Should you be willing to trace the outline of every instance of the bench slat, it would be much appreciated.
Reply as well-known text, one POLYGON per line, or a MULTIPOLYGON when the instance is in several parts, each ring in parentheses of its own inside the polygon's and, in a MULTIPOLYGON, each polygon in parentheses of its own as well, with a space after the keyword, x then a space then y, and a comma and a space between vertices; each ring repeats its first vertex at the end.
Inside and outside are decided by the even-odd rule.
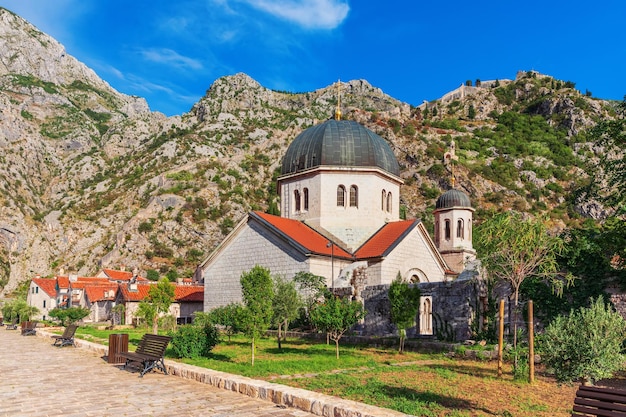
POLYGON ((135 352, 123 352, 118 354, 122 357, 126 359, 125 367, 132 362, 140 363, 143 368, 140 375, 142 378, 144 374, 156 367, 160 369, 166 374, 168 374, 163 361, 163 356, 171 338, 172 337, 150 334, 144 334, 135 352))
POLYGON ((602 387, 588 386, 580 386, 576 393, 576 397, 574 401, 572 417, 585 417, 589 416, 604 417, 626 417, 626 391, 622 390, 602 387))

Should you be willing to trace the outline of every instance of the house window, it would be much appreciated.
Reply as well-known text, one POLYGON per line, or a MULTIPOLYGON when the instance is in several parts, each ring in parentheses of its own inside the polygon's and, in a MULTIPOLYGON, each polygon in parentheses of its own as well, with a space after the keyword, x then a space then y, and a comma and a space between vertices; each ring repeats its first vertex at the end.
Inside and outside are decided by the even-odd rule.
POLYGON ((46 308, 46 300, 43 300, 43 308, 46 308))
POLYGON ((309 207, 309 192, 308 188, 304 188, 303 191, 303 200, 304 210, 307 211, 308 211, 309 207))
POLYGON ((447 219, 445 221, 445 238, 446 240, 450 240, 451 234, 450 221, 451 220, 447 219))
POLYGON ((386 199, 386 192, 383 188, 381 196, 381 211, 385 211, 386 199))
POLYGON ((391 213, 392 211, 392 194, 390 191, 387 195, 387 211, 391 213))
POLYGON ((300 194, 299 190, 295 190, 294 192, 295 206, 295 210, 296 212, 300 212, 301 210, 301 203, 300 194))
POLYGON ((337 206, 340 207, 345 207, 345 198, 346 190, 344 186, 340 184, 337 188, 337 206))
POLYGON ((38 293, 38 291, 39 287, 35 287, 35 293, 39 294, 38 293))
POLYGON ((463 220, 461 219, 460 218, 457 222, 457 227, 456 236, 459 238, 463 239, 464 237, 464 229, 463 220))
POLYGON ((350 188, 350 207, 358 207, 358 189, 356 185, 352 185, 350 188))

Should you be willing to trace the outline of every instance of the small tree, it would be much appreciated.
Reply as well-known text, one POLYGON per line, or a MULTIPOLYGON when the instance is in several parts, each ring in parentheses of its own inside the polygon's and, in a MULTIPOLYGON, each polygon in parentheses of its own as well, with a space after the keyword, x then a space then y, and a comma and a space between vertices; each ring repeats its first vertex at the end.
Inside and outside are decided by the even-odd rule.
POLYGON ((2 308, 3 318, 8 321, 12 321, 16 319, 21 323, 22 322, 29 321, 31 317, 39 312, 38 308, 34 306, 30 306, 24 299, 18 299, 5 303, 2 308))
POLYGON ((565 382, 580 381, 585 384, 592 383, 600 379, 611 377, 615 371, 619 370, 623 365, 625 357, 621 352, 622 343, 626 340, 626 323, 622 317, 605 304, 601 296, 595 300, 591 299, 591 306, 587 308, 582 307, 577 310, 572 310, 569 316, 558 316, 546 329, 542 338, 541 349, 542 361, 553 370, 558 381, 565 382))
POLYGON ((408 283, 402 279, 399 272, 396 279, 391 283, 388 294, 391 305, 391 320, 398 328, 400 337, 399 346, 399 352, 404 353, 404 344, 406 336, 406 329, 415 325, 415 318, 419 309, 421 292, 417 285, 410 287, 408 283))
POLYGON ((49 311, 49 316, 58 320, 59 320, 62 326, 66 326, 74 323, 81 320, 86 317, 90 315, 90 310, 84 307, 80 307, 60 308, 57 307, 49 311))
POLYGON ((283 328, 286 334, 290 321, 294 320, 298 315, 298 311, 302 305, 302 300, 296 289, 294 281, 288 281, 281 277, 274 277, 274 296, 272 301, 273 317, 273 322, 277 327, 277 338, 278 348, 282 350, 281 341, 281 332, 283 328))
POLYGON ((339 359, 339 341, 345 332, 354 326, 360 320, 364 317, 366 313, 361 303, 347 299, 342 299, 326 291, 324 302, 314 306, 310 313, 311 319, 314 325, 320 330, 327 333, 330 338, 335 341, 336 349, 336 358, 339 359))
MULTIPOLYGON (((221 326, 228 337, 229 344, 231 340, 231 336, 241 331, 242 326, 241 323, 242 322, 243 306, 238 303, 232 303, 225 306, 219 307, 212 310, 208 313, 208 321, 216 325, 221 326)), ((201 318, 203 313, 196 313, 196 319, 201 318)))
POLYGON ((147 322, 152 322, 152 330, 154 334, 158 334, 158 320, 159 314, 167 312, 175 297, 175 286, 169 282, 168 278, 161 278, 157 284, 150 286, 147 297, 141 301, 138 307, 137 315, 145 318, 147 322))
POLYGON ((255 340, 259 338, 269 327, 273 314, 272 308, 273 290, 273 284, 269 269, 256 265, 251 271, 242 273, 240 280, 242 289, 242 296, 245 307, 242 316, 242 326, 245 333, 251 340, 251 363, 254 367, 255 345, 255 340))
POLYGON ((310 311, 317 301, 323 298, 323 295, 326 290, 325 279, 323 276, 316 275, 309 272, 304 272, 302 271, 295 274, 293 281, 295 282, 304 302, 305 316, 310 324, 310 317, 309 315, 310 311))
POLYGON ((514 300, 513 324, 514 366, 517 370, 517 325, 519 309, 519 298, 520 286, 527 277, 536 277, 550 282, 557 293, 561 294, 565 282, 559 278, 557 258, 563 247, 563 241, 557 236, 551 235, 545 223, 540 219, 526 219, 518 212, 504 212, 494 216, 475 229, 474 241, 478 256, 485 270, 487 279, 507 282, 511 285, 514 300))

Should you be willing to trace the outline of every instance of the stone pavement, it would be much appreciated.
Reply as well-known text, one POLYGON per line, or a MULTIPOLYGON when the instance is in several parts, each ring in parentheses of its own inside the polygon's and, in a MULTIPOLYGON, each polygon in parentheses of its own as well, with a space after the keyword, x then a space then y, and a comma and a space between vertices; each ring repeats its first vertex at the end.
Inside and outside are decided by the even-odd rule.
POLYGON ((169 376, 154 371, 139 379, 138 374, 107 363, 103 357, 106 353, 106 346, 77 340, 78 348, 68 347, 60 348, 54 347, 48 333, 41 329, 37 329, 37 336, 21 336, 20 330, 9 330, 0 326, 0 417, 85 416, 210 416, 246 417, 251 416, 292 417, 320 415, 330 417, 396 417, 405 415, 394 411, 271 383, 228 374, 166 360, 169 376))

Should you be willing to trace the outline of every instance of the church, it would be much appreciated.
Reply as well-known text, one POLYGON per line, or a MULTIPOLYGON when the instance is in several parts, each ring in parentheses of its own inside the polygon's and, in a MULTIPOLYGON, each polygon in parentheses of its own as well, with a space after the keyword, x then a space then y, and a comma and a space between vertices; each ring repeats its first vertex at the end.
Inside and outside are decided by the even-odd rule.
MULTIPOLYGON (((472 238, 473 209, 468 196, 462 191, 452 188, 438 198, 435 213, 435 235, 431 238, 421 220, 400 220, 400 189, 403 184, 398 161, 386 140, 355 121, 340 120, 339 114, 335 118, 310 127, 299 134, 288 147, 283 159, 277 186, 280 198, 280 217, 256 211, 248 213, 198 268, 197 275, 205 283, 204 306, 205 311, 241 300, 240 275, 258 265, 268 268, 275 275, 290 279, 300 271, 326 277, 328 287, 343 294, 351 293, 358 298, 369 288, 385 288, 399 275, 405 280, 419 285, 433 283, 435 287, 424 285, 417 334, 433 335, 433 304, 437 303, 437 291, 428 289, 460 280, 468 262, 475 259, 472 238)), ((371 332, 385 332, 392 329, 388 326, 371 332)), ((365 302, 368 316, 374 314, 365 302)))

